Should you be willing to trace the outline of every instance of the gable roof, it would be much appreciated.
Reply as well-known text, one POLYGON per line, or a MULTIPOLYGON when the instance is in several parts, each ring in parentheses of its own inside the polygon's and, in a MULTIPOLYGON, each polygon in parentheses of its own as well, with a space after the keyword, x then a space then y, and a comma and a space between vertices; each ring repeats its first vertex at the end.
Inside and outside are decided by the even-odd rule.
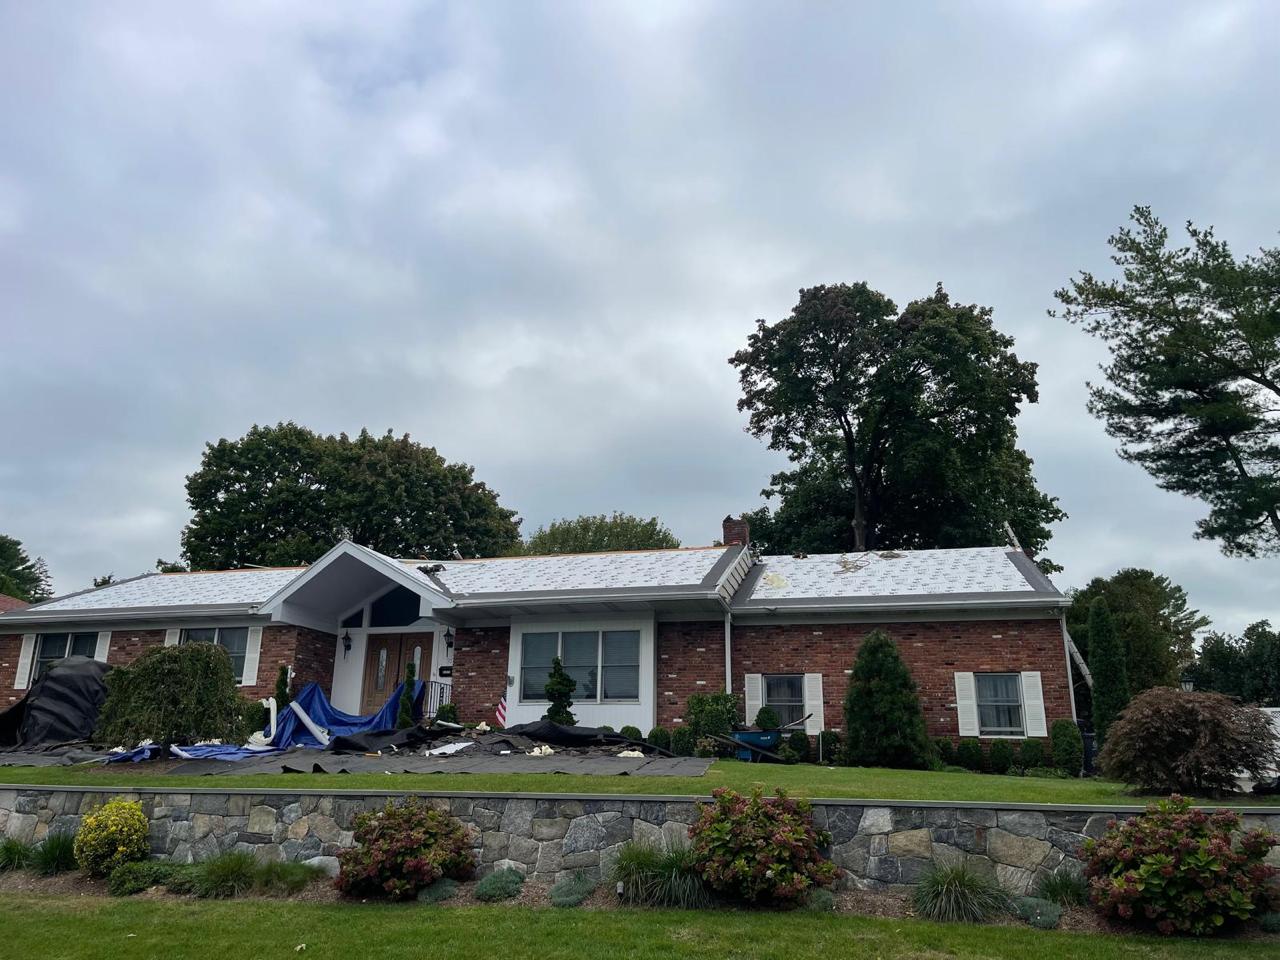
POLYGON ((16 610, 25 609, 31 605, 27 602, 22 600, 5 594, 0 594, 0 613, 16 610))

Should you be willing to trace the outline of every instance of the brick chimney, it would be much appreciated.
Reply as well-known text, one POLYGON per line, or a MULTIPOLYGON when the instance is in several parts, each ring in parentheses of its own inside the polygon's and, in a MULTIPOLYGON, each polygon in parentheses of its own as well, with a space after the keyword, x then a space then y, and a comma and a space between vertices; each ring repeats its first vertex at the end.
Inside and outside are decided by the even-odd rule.
POLYGON ((723 532, 722 541, 724 545, 748 545, 750 541, 749 536, 749 524, 745 517, 737 518, 726 516, 722 522, 722 528, 723 532))

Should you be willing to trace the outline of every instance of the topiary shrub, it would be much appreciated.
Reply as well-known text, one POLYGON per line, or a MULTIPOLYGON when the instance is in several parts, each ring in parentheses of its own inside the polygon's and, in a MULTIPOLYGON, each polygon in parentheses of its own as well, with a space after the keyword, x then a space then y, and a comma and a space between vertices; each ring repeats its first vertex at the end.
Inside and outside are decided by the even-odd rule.
POLYGON ((100 713, 95 739, 102 743, 131 746, 147 739, 162 745, 174 743, 185 744, 214 739, 237 743, 244 742, 247 732, 242 703, 227 651, 215 643, 193 643, 149 648, 130 665, 113 667, 105 676, 107 696, 100 713))
POLYGON ((1212 934, 1234 922, 1244 921, 1267 909, 1269 883, 1279 871, 1263 862, 1278 838, 1265 829, 1239 833, 1240 815, 1227 809, 1209 813, 1192 809, 1188 800, 1177 795, 1148 807, 1146 813, 1120 823, 1112 821, 1101 840, 1087 840, 1083 848, 1092 901, 1107 916, 1153 927, 1161 933, 1212 934))
POLYGON ((610 881, 619 885, 619 894, 624 903, 635 906, 688 909, 700 909, 711 905, 711 897, 698 872, 692 849, 683 847, 666 850, 645 842, 633 840, 626 842, 620 847, 611 871, 610 881))
POLYGON ((571 710, 572 704, 572 695, 576 689, 576 681, 564 669, 562 661, 559 657, 555 657, 544 689, 549 708, 542 718, 558 724, 570 726, 576 725, 576 719, 571 710))
POLYGON ((649 732, 646 742, 650 745, 663 750, 671 750, 672 737, 670 732, 662 727, 656 727, 649 732))
POLYGON ((1060 905, 1051 901, 1035 897, 1018 897, 1013 901, 1012 908, 1013 914, 1034 928, 1047 930, 1056 928, 1060 921, 1063 909, 1060 905))
POLYGON ((834 764, 838 762, 842 752, 842 738, 839 732, 831 730, 823 730, 818 736, 818 762, 826 764, 834 764))
POLYGON ((438 707, 435 718, 441 722, 458 723, 458 711, 456 705, 450 702, 442 704, 438 707))
POLYGON ((981 772, 984 767, 984 756, 980 742, 973 738, 965 738, 960 741, 956 749, 956 763, 965 769, 976 772, 981 772))
POLYGON ((844 702, 845 736, 844 760, 847 765, 919 769, 927 769, 933 747, 927 737, 924 718, 915 683, 894 642, 883 630, 875 629, 863 640, 858 652, 844 702))
POLYGON ((121 864, 112 871, 108 879, 108 892, 113 896, 130 896, 167 883, 173 875, 177 865, 160 861, 134 861, 121 864))
POLYGON ((414 704, 416 685, 416 668, 413 660, 408 660, 405 665, 404 681, 398 703, 396 725, 398 729, 409 729, 416 725, 414 718, 414 704))
POLYGON ((1114 720, 1098 761, 1104 774, 1149 792, 1225 793, 1237 790, 1240 771, 1246 771, 1257 781, 1276 760, 1276 736, 1265 713, 1255 708, 1245 706, 1224 695, 1158 687, 1143 692, 1114 720))
POLYGON ((513 899, 520 894, 524 880, 524 875, 511 867, 493 871, 477 883, 474 892, 476 899, 486 902, 494 902, 513 899))
POLYGON ((728 737, 739 714, 739 704, 736 695, 725 692, 710 694, 693 694, 688 699, 684 719, 686 725, 693 730, 696 738, 715 736, 728 737))
POLYGON ((1007 909, 1009 904, 1009 896, 993 877, 977 872, 962 862, 933 866, 923 877, 913 891, 913 900, 917 914, 927 919, 944 922, 981 922, 1007 909))
POLYGON ((941 764, 945 766, 952 766, 956 764, 956 754, 955 745, 950 737, 939 737, 934 740, 937 756, 941 764))
POLYGON ((416 898, 419 903, 439 903, 450 899, 456 895, 458 890, 458 883, 451 878, 442 877, 418 891, 416 898))
POLYGON ((758 786, 748 797, 723 787, 713 791, 713 803, 699 805, 699 817, 689 831, 696 870, 711 889, 744 901, 789 904, 801 903, 813 887, 831 887, 837 876, 835 865, 823 857, 821 851, 831 838, 814 827, 810 803, 789 798, 781 790, 776 797, 764 797, 758 786))
POLYGON ((786 743, 796 758, 797 762, 811 762, 811 746, 809 736, 802 730, 795 730, 789 736, 786 743))
POLYGON ((696 738, 692 729, 686 726, 676 727, 671 736, 671 752, 678 756, 688 757, 694 755, 696 744, 696 738))
POLYGON ((557 882, 549 891, 549 898, 553 905, 560 908, 578 907, 598 888, 598 881, 581 872, 577 872, 571 876, 557 882))
POLYGON ((84 816, 74 839, 74 855, 81 868, 91 875, 100 877, 109 875, 121 864, 148 859, 150 850, 148 833, 149 823, 140 803, 119 798, 115 798, 84 816))
POLYGON ((632 741, 643 742, 643 736, 639 728, 633 725, 624 725, 619 731, 620 735, 632 741))
POLYGON ((765 731, 771 731, 779 729, 781 722, 777 712, 772 708, 768 706, 764 706, 757 713, 754 719, 754 726, 760 730, 765 731))
POLYGON ((1053 765, 1071 777, 1078 777, 1082 773, 1084 756, 1083 738, 1076 723, 1071 720, 1055 720, 1050 729, 1051 752, 1053 765))
POLYGON ((1038 739, 1026 739, 1020 742, 1016 764, 1024 769, 1038 768, 1045 766, 1045 754, 1043 742, 1038 739))
POLYGON ((395 899, 407 899, 442 876, 460 880, 468 879, 474 872, 475 862, 466 830, 460 822, 448 814, 411 799, 399 805, 389 802, 381 811, 362 813, 355 818, 354 838, 358 846, 339 851, 340 871, 336 881, 337 888, 345 894, 364 896, 385 896, 395 899))
POLYGON ((990 770, 993 774, 1002 775, 1008 773, 1014 762, 1014 751, 1011 742, 1007 740, 995 740, 989 749, 988 760, 990 770))

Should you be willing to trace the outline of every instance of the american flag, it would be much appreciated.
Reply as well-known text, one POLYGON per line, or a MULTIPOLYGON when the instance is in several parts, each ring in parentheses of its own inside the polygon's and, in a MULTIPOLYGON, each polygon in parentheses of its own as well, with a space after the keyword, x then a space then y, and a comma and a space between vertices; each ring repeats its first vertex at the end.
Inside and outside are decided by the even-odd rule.
POLYGON ((497 724, 501 727, 505 727, 506 715, 506 699, 503 695, 498 704, 496 710, 496 718, 497 724))

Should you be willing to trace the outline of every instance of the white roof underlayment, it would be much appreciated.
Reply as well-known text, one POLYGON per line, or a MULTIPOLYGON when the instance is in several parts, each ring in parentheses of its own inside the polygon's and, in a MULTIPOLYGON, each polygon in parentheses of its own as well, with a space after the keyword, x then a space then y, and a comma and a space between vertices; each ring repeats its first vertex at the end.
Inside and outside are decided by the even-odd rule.
POLYGON ((263 602, 301 573, 304 568, 273 568, 174 574, 152 574, 114 584, 98 589, 61 597, 28 609, 25 613, 125 608, 180 607, 214 604, 239 604, 250 605, 263 602))

